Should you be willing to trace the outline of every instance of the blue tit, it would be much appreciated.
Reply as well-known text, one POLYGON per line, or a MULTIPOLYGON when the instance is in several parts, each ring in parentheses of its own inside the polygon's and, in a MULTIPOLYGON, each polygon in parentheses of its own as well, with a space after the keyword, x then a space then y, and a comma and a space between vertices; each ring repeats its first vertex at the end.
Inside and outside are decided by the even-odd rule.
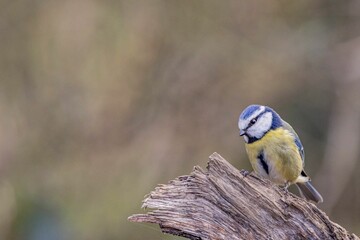
POLYGON ((270 107, 258 105, 250 105, 242 112, 239 118, 238 126, 240 130, 240 135, 245 139, 245 147, 251 164, 255 172, 259 175, 270 180, 279 185, 284 185, 286 190, 290 184, 296 184, 302 196, 307 199, 317 203, 322 202, 323 198, 310 182, 310 179, 304 171, 304 149, 297 134, 291 126, 285 121, 270 107))

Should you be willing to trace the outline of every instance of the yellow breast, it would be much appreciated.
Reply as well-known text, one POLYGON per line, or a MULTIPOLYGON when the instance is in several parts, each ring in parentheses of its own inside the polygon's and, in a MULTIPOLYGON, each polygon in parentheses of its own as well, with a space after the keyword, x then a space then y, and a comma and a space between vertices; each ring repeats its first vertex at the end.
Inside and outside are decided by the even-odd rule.
POLYGON ((279 128, 275 130, 271 130, 267 133, 259 140, 249 144, 245 144, 246 150, 254 171, 263 176, 268 178, 277 184, 294 183, 299 176, 303 168, 302 158, 294 141, 294 136, 289 131, 282 128, 279 128), (262 168, 259 158, 259 153, 263 153, 264 159, 268 167, 268 175, 262 168))

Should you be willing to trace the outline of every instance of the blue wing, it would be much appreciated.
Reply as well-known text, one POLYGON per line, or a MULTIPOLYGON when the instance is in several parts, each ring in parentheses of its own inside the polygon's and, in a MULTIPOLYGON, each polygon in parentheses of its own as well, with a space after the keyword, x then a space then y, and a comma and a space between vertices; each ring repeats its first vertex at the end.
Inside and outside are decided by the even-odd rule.
POLYGON ((295 131, 291 126, 291 125, 286 122, 287 121, 282 120, 283 128, 286 129, 294 135, 295 139, 295 143, 297 146, 303 162, 303 167, 305 164, 305 154, 303 146, 300 140, 300 139, 295 131))

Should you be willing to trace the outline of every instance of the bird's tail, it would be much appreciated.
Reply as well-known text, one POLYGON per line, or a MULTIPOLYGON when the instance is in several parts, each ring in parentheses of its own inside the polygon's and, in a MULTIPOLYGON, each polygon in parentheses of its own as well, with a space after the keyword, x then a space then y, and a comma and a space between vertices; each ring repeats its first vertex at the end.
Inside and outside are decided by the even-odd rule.
POLYGON ((323 199, 319 192, 314 188, 310 182, 311 181, 308 181, 304 182, 300 182, 296 183, 296 185, 298 188, 301 195, 308 200, 310 200, 316 203, 320 203, 323 202, 323 199))

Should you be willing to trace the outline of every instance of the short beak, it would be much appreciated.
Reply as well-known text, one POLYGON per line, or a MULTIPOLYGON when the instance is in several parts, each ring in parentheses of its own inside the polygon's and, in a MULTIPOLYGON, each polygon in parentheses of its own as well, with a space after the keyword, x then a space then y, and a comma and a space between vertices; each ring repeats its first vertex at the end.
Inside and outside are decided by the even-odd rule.
POLYGON ((240 136, 246 135, 245 134, 246 132, 244 130, 240 129, 240 136))

